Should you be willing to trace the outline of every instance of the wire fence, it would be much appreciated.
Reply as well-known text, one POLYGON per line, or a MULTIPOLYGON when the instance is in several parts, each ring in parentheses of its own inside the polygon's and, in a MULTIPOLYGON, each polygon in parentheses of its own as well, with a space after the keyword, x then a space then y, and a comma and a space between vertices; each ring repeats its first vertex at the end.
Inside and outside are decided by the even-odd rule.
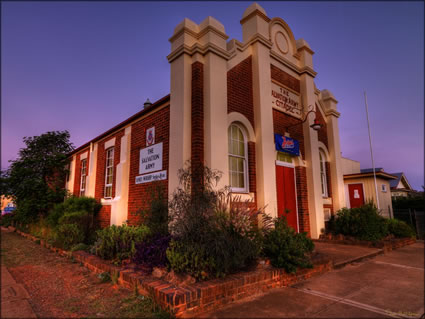
POLYGON ((394 218, 404 221, 410 225, 415 229, 417 236, 417 238, 422 239, 424 239, 425 231, 425 213, 424 211, 420 211, 413 209, 394 209, 393 212, 394 218))

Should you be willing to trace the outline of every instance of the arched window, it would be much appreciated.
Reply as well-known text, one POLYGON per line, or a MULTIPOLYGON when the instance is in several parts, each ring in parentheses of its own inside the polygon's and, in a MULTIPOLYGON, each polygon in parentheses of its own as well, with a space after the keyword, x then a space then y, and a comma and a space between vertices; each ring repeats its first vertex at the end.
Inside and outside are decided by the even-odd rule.
POLYGON ((328 197, 327 179, 326 174, 326 157, 323 151, 319 149, 320 167, 321 185, 322 193, 322 197, 328 197))
POLYGON ((230 186, 232 191, 237 192, 248 192, 247 177, 247 145, 246 138, 245 134, 243 130, 239 125, 235 124, 231 124, 228 130, 228 141, 229 163, 229 180, 230 186))

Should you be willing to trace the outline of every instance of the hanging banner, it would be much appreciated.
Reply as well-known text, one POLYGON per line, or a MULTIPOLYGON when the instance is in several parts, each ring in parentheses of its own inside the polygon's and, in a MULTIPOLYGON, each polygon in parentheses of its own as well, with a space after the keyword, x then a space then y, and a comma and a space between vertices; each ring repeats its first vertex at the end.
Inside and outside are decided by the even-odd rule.
POLYGON ((300 155, 299 150, 299 144, 298 140, 289 137, 283 136, 279 134, 275 134, 275 146, 277 151, 283 152, 298 156, 300 155))

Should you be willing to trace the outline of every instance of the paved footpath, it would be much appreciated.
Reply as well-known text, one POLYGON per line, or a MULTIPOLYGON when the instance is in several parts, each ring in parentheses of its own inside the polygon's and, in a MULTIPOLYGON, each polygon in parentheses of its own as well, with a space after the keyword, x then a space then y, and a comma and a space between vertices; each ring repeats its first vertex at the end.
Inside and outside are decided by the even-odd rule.
MULTIPOLYGON (((331 271, 322 275, 297 284, 291 287, 275 289, 264 295, 245 301, 230 305, 215 312, 205 313, 201 317, 222 318, 383 318, 421 318, 424 313, 424 242, 417 243, 392 251, 384 255, 380 255, 349 264, 342 268, 331 271)), ((337 247, 321 247, 324 249, 335 250, 335 258, 339 256, 337 262, 341 263, 354 259, 353 250, 361 254, 359 247, 341 245, 337 247), (336 250, 345 250, 345 256, 338 255, 336 250)))
MULTIPOLYGON (((23 285, 17 283, 5 266, 1 266, 1 318, 37 318, 31 306, 28 301, 30 297, 23 285)), ((8 232, 10 231, 2 227, 2 231, 8 232)))

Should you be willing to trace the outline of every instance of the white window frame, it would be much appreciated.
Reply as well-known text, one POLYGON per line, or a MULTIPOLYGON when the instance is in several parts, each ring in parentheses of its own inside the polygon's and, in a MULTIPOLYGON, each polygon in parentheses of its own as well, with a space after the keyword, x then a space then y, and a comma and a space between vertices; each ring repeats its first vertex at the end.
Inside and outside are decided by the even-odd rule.
POLYGON ((112 198, 112 190, 114 174, 114 156, 115 150, 114 152, 114 147, 110 147, 105 151, 106 153, 105 174, 105 183, 104 194, 104 198, 108 199, 112 198), (112 168, 111 181, 112 182, 108 184, 107 182, 108 178, 108 168, 112 168), (111 196, 106 196, 108 187, 109 188, 111 189, 111 196), (108 166, 108 162, 109 158, 111 161, 111 165, 108 166), (109 157, 110 152, 112 153, 111 157, 109 157))
MULTIPOLYGON (((240 125, 236 123, 232 122, 234 123, 231 123, 228 129, 228 134, 230 130, 231 132, 231 127, 234 126, 238 127, 241 131, 244 139, 244 154, 243 158, 242 156, 230 154, 230 149, 228 149, 228 158, 233 157, 242 158, 243 160, 244 185, 245 187, 241 188, 237 187, 233 187, 230 185, 230 188, 231 192, 238 193, 249 193, 248 176, 248 150, 247 135, 244 128, 240 125)), ((231 174, 231 170, 229 166, 229 184, 230 184, 231 174)), ((228 138, 228 143, 230 138, 231 140, 231 135, 229 135, 228 138)))
POLYGON ((324 152, 320 149, 319 150, 319 159, 320 171, 321 183, 322 193, 322 197, 327 198, 328 198, 328 188, 326 172, 326 156, 324 152), (323 171, 322 173, 322 169, 323 167, 323 171))
POLYGON ((85 196, 86 185, 87 179, 87 160, 86 158, 81 160, 81 167, 80 186, 80 196, 85 196))
POLYGON ((382 184, 381 187, 381 191, 383 192, 387 192, 387 185, 386 184, 382 184))

